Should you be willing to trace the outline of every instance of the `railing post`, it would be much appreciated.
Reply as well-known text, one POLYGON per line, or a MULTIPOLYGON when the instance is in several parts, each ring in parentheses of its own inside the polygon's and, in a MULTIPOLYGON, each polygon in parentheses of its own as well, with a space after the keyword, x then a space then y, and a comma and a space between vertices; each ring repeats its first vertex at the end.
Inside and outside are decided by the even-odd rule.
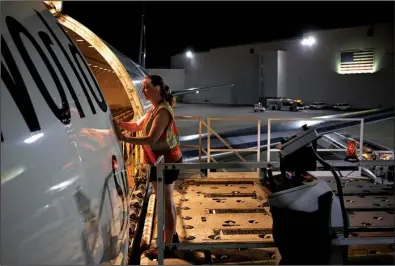
MULTIPOLYGON (((257 122, 257 162, 260 162, 261 143, 261 122, 260 117, 257 122)), ((256 168, 257 171, 258 177, 260 173, 260 168, 256 168)))
MULTIPOLYGON (((207 117, 207 162, 210 163, 211 161, 211 153, 210 149, 211 145, 211 121, 210 117, 207 117)), ((211 169, 207 169, 207 177, 209 176, 210 170, 211 169)))
MULTIPOLYGON (((202 117, 200 116, 175 116, 175 119, 184 120, 189 120, 198 121, 198 128, 199 134, 198 141, 198 145, 186 145, 185 147, 190 147, 198 148, 199 156, 199 162, 201 162, 202 154, 202 117)), ((182 148, 185 146, 181 145, 180 144, 181 148, 182 148)))
POLYGON ((363 154, 363 144, 364 128, 364 118, 361 119, 360 134, 360 160, 362 160, 363 154))
POLYGON ((202 152, 202 118, 200 115, 199 120, 199 162, 201 162, 202 152))
POLYGON ((271 150, 270 152, 271 144, 271 118, 268 118, 267 135, 267 163, 270 163, 270 156, 271 150))
MULTIPOLYGON (((360 134, 360 152, 359 159, 362 160, 363 158, 363 139, 364 133, 363 135, 364 131, 364 118, 361 119, 360 134)), ((360 165, 358 168, 359 172, 363 171, 362 170, 362 168, 360 165)))
POLYGON ((165 249, 164 234, 164 224, 165 217, 164 202, 165 198, 164 193, 164 176, 163 172, 164 168, 161 164, 164 163, 164 157, 160 156, 155 163, 157 174, 157 186, 156 190, 157 196, 158 219, 157 230, 158 234, 156 244, 157 242, 158 256, 158 265, 164 265, 164 253, 165 249))

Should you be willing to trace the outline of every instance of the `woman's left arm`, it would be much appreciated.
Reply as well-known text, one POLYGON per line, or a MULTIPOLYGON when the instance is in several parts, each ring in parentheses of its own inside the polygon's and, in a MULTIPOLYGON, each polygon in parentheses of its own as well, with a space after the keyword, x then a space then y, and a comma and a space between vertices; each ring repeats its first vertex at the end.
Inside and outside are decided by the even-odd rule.
POLYGON ((171 117, 169 113, 166 109, 161 109, 155 117, 153 121, 153 123, 149 133, 148 136, 140 137, 124 137, 122 140, 129 143, 139 145, 151 145, 156 142, 167 127, 171 119, 171 117))

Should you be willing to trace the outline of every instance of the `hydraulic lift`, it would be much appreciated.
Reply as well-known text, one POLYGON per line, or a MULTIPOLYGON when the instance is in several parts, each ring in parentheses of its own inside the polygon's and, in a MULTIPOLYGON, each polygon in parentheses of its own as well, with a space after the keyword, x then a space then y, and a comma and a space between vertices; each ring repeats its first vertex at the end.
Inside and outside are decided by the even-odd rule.
MULTIPOLYGON (((323 160, 318 156, 314 148, 314 143, 319 137, 315 129, 304 127, 301 132, 283 141, 280 150, 280 165, 276 165, 258 162, 228 163, 197 163, 163 164, 160 157, 157 163, 159 194, 151 198, 151 207, 156 200, 157 216, 152 209, 151 228, 155 228, 145 242, 145 248, 158 248, 159 252, 158 264, 163 266, 164 260, 163 253, 165 246, 163 239, 164 214, 163 197, 163 169, 179 169, 185 172, 202 169, 213 169, 258 168, 262 170, 255 176, 234 172, 206 178, 197 171, 190 175, 186 174, 178 181, 176 194, 174 198, 178 208, 179 217, 177 230, 182 242, 170 245, 178 250, 194 250, 194 262, 185 258, 190 264, 211 263, 237 263, 262 264, 262 260, 270 264, 344 264, 350 255, 367 251, 368 255, 393 252, 394 238, 394 207, 393 185, 375 184, 369 178, 345 174, 323 160), (324 171, 316 171, 316 160, 324 167, 324 171), (280 172, 273 171, 274 167, 280 168, 280 172), (372 245, 374 249, 361 248, 372 245)), ((358 165, 380 164, 389 165, 394 161, 360 161, 358 165)), ((155 264, 142 255, 141 264, 155 264)))

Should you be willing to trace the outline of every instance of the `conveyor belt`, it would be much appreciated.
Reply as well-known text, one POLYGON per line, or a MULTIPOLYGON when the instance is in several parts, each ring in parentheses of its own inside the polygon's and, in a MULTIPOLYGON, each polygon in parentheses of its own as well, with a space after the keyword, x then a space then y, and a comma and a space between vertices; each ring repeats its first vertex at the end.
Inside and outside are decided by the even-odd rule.
MULTIPOLYGON (((223 242, 258 242, 267 241, 272 242, 271 232, 272 222, 270 215, 261 207, 267 200, 258 199, 257 196, 259 187, 253 182, 246 184, 226 184, 206 181, 202 183, 186 181, 176 183, 177 188, 175 193, 174 198, 178 211, 178 232, 181 242, 198 243, 223 242), (244 190, 253 193, 240 193, 244 190), (262 209, 261 213, 255 210, 262 209), (265 237, 261 238, 264 233, 265 237)), ((265 192, 259 191, 260 195, 265 192)))
MULTIPOLYGON (((381 196, 385 195, 392 196, 394 195, 394 190, 392 189, 392 185, 377 184, 373 184, 369 179, 364 178, 364 179, 351 178, 346 180, 342 181, 343 194, 349 196, 381 196)), ((321 178, 328 182, 334 193, 337 193, 335 180, 332 178, 321 178)))
MULTIPOLYGON (((345 206, 349 214, 350 228, 350 232, 378 232, 385 231, 394 232, 394 191, 392 185, 374 184, 367 178, 343 178, 342 183, 342 188, 345 202, 345 206)), ((335 180, 331 177, 323 177, 320 179, 327 181, 334 193, 337 193, 335 180)))
MULTIPOLYGON (((389 254, 393 257, 394 247, 394 245, 363 245, 365 246, 357 245, 350 245, 349 248, 349 256, 363 256, 389 254)), ((390 237, 394 235, 394 233, 392 232, 352 232, 349 238, 351 239, 358 238, 381 237, 390 237)), ((393 261, 392 263, 387 263, 393 265, 393 261)))
MULTIPOLYGON (((174 198, 177 208, 177 232, 182 243, 199 243, 203 244, 218 243, 251 243, 266 243, 275 245, 271 234, 272 220, 267 205, 266 195, 262 188, 252 180, 228 180, 224 178, 215 180, 211 179, 187 179, 176 182, 176 186, 174 198), (247 191, 252 193, 248 195, 236 192, 247 191), (214 197, 204 197, 215 193, 214 197)), ((247 249, 249 250, 221 249, 211 250, 211 256, 214 263, 225 263, 274 264, 275 252, 274 248, 247 249)), ((202 251, 197 251, 192 253, 182 252, 179 256, 183 261, 170 259, 164 261, 172 264, 203 263, 207 262, 202 251)), ((157 219, 155 219, 153 237, 150 248, 156 248, 157 224, 157 219)))
MULTIPOLYGON (((200 243, 204 244, 217 243, 273 243, 271 232, 272 222, 266 198, 265 190, 253 180, 228 180, 224 178, 217 180, 203 178, 205 179, 187 179, 177 182, 174 197, 178 213, 177 230, 182 243, 200 243), (216 197, 207 197, 207 195, 213 196, 214 192, 216 197)), ((371 183, 367 178, 344 178, 343 183, 346 207, 349 212, 350 226, 350 239, 359 239, 365 237, 383 237, 394 236, 394 196, 390 186, 371 183)), ((240 264, 274 264, 275 249, 269 248, 241 249, 212 249, 212 258, 214 263, 225 264, 233 263, 240 264)), ((366 262, 372 259, 376 264, 383 260, 387 263, 391 259, 390 255, 393 251, 393 245, 374 245, 350 245, 348 251, 351 261, 364 257, 366 262)), ((179 259, 169 259, 167 263, 186 264, 205 263, 203 251, 195 251, 186 256, 184 252, 180 252, 179 259)), ((150 248, 156 248, 157 224, 155 218, 153 237, 150 248)), ((335 190, 336 186, 333 177, 320 178, 324 180, 335 190)), ((154 264, 157 262, 145 261, 149 264, 154 264)))

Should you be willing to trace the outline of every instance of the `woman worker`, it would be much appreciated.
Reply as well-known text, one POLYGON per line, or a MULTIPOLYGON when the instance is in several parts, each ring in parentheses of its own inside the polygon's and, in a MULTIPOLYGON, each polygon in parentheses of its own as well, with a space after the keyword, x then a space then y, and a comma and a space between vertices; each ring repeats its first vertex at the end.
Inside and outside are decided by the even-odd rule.
MULTIPOLYGON (((143 81, 143 93, 147 100, 151 102, 152 106, 144 116, 136 122, 116 122, 120 127, 132 132, 143 131, 143 137, 126 137, 118 132, 120 140, 133 144, 143 146, 144 154, 143 162, 151 165, 149 180, 152 183, 155 194, 157 189, 156 177, 157 173, 153 165, 158 158, 163 154, 165 163, 182 163, 182 158, 178 130, 175 123, 174 112, 172 108, 175 104, 175 98, 172 94, 168 86, 164 84, 162 77, 155 75, 148 75, 143 81)), ((174 183, 177 179, 179 174, 179 170, 166 170, 164 176, 165 220, 165 226, 164 239, 165 243, 179 242, 176 230, 176 208, 173 199, 174 183)), ((165 257, 170 257, 172 253, 169 249, 165 249, 165 257)), ((158 252, 155 252, 152 256, 156 257, 158 252)))

